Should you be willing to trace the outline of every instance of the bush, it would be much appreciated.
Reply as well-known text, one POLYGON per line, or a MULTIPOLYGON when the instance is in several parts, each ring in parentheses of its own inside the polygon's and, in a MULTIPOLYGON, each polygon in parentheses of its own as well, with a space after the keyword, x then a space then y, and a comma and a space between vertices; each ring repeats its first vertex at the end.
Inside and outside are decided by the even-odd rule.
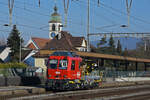
POLYGON ((26 68, 28 66, 23 63, 0 63, 0 68, 26 68))

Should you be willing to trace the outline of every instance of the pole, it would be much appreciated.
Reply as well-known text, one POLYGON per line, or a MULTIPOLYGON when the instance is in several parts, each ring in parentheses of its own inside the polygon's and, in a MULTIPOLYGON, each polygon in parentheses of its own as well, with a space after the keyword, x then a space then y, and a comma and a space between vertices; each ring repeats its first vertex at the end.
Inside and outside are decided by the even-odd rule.
POLYGON ((89 30, 90 32, 89 27, 90 22, 89 21, 90 17, 89 19, 90 15, 90 0, 88 0, 88 6, 87 10, 88 8, 87 17, 88 17, 87 20, 87 52, 90 52, 90 46, 89 46, 90 44, 89 41, 90 43, 89 38, 89 30))
POLYGON ((20 50, 19 57, 19 63, 21 63, 21 35, 20 37, 20 45, 19 52, 20 50))
POLYGON ((8 4, 9 12, 9 24, 11 27, 12 23, 12 13, 14 5, 14 0, 8 0, 8 4))
POLYGON ((144 49, 146 52, 147 48, 146 39, 144 42, 144 49))

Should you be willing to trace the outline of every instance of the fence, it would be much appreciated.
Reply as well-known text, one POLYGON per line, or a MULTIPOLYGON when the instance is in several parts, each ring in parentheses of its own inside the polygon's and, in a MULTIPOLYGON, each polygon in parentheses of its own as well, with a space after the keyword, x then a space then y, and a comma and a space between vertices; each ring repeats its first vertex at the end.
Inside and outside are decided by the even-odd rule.
POLYGON ((38 68, 2 68, 4 69, 0 69, 0 86, 11 86, 26 85, 34 85, 45 84, 46 78, 45 78, 43 70, 38 68))
POLYGON ((107 77, 150 77, 150 71, 103 71, 104 76, 107 77))
POLYGON ((109 78, 109 81, 149 81, 150 79, 150 71, 103 71, 103 81, 108 81, 109 78))

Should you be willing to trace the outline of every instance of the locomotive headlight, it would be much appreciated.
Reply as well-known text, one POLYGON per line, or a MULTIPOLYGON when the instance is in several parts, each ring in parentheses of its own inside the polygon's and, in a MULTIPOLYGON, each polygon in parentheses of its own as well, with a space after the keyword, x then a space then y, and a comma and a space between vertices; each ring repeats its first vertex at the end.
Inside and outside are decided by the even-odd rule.
POLYGON ((51 75, 48 76, 51 77, 51 75))
POLYGON ((64 75, 64 79, 65 78, 68 76, 64 75))

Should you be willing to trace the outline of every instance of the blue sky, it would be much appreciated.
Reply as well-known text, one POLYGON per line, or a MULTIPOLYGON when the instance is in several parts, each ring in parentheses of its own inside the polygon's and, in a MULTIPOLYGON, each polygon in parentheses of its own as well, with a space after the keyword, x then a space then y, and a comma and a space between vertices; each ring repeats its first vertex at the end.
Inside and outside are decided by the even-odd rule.
MULTIPOLYGON (((121 28, 120 25, 125 24, 127 24, 127 18, 125 0, 100 0, 100 6, 97 5, 97 0, 90 0, 90 33, 105 32, 150 32, 150 0, 133 0, 133 2, 131 10, 130 23, 130 27, 126 28, 121 28)), ((37 37, 48 38, 48 22, 50 19, 50 14, 53 13, 53 8, 55 4, 58 6, 58 11, 62 17, 63 24, 64 22, 64 15, 63 0, 41 0, 41 5, 42 6, 38 7, 38 0, 15 0, 15 5, 13 11, 13 24, 17 24, 17 26, 22 35, 22 36, 26 41, 30 39, 30 37, 37 37)), ((68 31, 74 36, 85 36, 86 38, 87 24, 87 0, 70 0, 70 3, 68 12, 67 27, 66 27, 62 29, 68 31)), ((6 39, 11 31, 12 27, 8 27, 2 25, 9 23, 8 2, 8 0, 0 0, 0 39, 4 38, 6 39)), ((92 40, 100 38, 101 37, 91 37, 92 40)))

